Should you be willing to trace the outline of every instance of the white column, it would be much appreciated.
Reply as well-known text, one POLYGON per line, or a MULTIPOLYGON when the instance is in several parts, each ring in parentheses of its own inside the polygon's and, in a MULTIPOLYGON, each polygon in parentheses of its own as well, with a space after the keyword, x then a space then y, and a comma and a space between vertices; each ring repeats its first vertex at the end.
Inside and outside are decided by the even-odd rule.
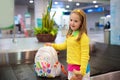
POLYGON ((0 29, 4 28, 5 29, 9 29, 14 27, 14 0, 1 0, 0 5, 0 11, 1 9, 0 14, 0 29))
POLYGON ((35 9, 35 26, 39 26, 37 24, 37 19, 41 19, 42 17, 43 12, 44 13, 48 3, 48 0, 34 0, 35 7, 34 5, 35 9))
POLYGON ((110 4, 111 12, 110 11, 111 15, 111 37, 110 35, 111 39, 111 44, 120 45, 120 3, 119 5, 120 1, 120 0, 110 0, 110 4))

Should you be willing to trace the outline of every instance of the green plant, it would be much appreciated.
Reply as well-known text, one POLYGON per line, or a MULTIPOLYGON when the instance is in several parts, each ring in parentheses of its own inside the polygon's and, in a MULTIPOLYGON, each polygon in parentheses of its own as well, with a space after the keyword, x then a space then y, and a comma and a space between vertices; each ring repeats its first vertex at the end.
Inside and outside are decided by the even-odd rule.
POLYGON ((50 15, 50 14, 52 6, 52 0, 50 0, 50 2, 47 8, 46 9, 45 13, 42 15, 42 27, 35 27, 34 29, 34 33, 35 35, 40 34, 52 34, 53 36, 56 35, 58 30, 56 26, 54 26, 55 23, 53 17, 54 19, 54 17, 56 13, 55 11, 53 15, 52 16, 51 18, 50 15))

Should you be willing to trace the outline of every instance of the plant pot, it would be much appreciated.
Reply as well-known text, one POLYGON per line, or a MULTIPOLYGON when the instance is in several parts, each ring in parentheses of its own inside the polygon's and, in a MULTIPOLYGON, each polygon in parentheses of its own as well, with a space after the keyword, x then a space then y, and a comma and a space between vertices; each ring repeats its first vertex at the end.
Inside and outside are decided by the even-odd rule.
POLYGON ((38 42, 54 42, 56 37, 56 35, 54 36, 50 34, 38 34, 36 35, 38 42))

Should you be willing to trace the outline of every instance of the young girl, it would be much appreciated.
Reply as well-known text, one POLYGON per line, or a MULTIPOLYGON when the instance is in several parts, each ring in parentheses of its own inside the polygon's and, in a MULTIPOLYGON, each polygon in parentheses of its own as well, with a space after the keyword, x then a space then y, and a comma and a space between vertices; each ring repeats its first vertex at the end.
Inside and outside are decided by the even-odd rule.
POLYGON ((66 48, 67 52, 67 56, 68 70, 68 80, 70 80, 72 76, 76 75, 73 73, 76 72, 76 71, 80 73, 82 75, 79 75, 81 79, 86 73, 86 68, 88 63, 89 57, 89 39, 87 35, 86 19, 86 15, 83 10, 79 9, 76 9, 72 11, 70 15, 69 28, 68 32, 66 36, 66 40, 62 43, 57 44, 53 43, 46 43, 45 45, 54 47, 57 50, 65 50, 66 48))

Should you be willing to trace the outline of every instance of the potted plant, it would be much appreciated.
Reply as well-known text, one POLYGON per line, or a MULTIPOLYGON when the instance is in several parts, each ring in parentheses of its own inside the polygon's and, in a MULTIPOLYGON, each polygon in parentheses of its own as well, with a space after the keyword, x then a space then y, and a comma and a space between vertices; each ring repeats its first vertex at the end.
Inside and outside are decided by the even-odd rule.
POLYGON ((50 14, 52 6, 52 0, 50 0, 50 2, 48 6, 45 11, 45 12, 42 16, 42 26, 40 27, 35 27, 34 29, 34 33, 36 36, 39 42, 53 42, 55 40, 58 30, 56 26, 54 25, 55 23, 53 19, 56 13, 55 11, 51 18, 50 14))

